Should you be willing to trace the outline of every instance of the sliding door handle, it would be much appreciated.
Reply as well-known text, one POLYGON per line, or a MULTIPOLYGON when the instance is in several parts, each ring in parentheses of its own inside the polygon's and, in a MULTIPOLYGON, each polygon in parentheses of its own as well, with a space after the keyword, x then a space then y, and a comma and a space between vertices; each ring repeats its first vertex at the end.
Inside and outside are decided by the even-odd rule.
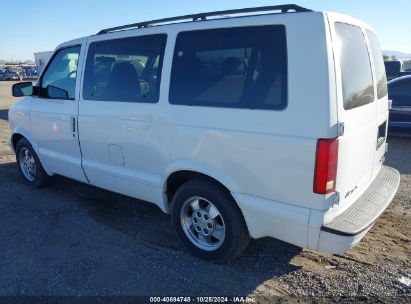
POLYGON ((75 117, 71 117, 71 126, 73 134, 73 137, 75 137, 76 131, 76 119, 75 117))

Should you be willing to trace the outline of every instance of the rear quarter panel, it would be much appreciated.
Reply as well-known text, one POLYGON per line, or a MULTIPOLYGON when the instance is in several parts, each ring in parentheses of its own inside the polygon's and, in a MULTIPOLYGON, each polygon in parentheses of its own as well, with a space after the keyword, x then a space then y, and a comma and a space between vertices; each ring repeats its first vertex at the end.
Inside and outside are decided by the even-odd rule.
MULTIPOLYGON (((285 203, 317 209, 328 209, 330 199, 313 193, 313 178, 316 144, 318 137, 335 137, 336 110, 334 106, 335 92, 333 88, 334 79, 330 79, 330 53, 328 49, 326 20, 322 13, 299 13, 271 15, 249 18, 246 25, 282 24, 286 26, 288 65, 288 105, 283 111, 276 111, 213 108, 209 107, 192 107, 172 105, 165 109, 166 123, 171 125, 169 132, 173 132, 172 138, 176 139, 174 146, 169 148, 172 152, 170 161, 194 158, 201 162, 210 164, 238 184, 238 188, 230 190, 285 203)), ((165 79, 162 89, 162 96, 167 96, 169 87, 170 64, 166 64, 163 73, 165 79)), ((245 25, 240 19, 234 18, 223 23, 215 22, 216 27, 228 27, 245 25)), ((173 43, 178 32, 186 29, 177 27, 169 33, 170 51, 174 49, 173 43)), ((202 29, 206 24, 195 23, 191 29, 202 29)), ((172 52, 168 52, 166 62, 172 62, 172 52)), ((215 25, 211 20, 207 28, 211 28, 215 25)))

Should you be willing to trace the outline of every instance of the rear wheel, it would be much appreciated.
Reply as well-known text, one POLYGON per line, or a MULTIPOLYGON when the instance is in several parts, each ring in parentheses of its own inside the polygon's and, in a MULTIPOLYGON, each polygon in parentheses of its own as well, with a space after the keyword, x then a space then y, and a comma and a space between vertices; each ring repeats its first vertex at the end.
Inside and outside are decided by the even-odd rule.
POLYGON ((16 158, 19 170, 21 174, 27 183, 35 187, 41 187, 47 184, 50 178, 45 171, 37 155, 31 145, 26 139, 22 138, 18 143, 16 147, 16 158))
POLYGON ((244 249, 247 245, 249 240, 249 234, 241 211, 236 204, 227 190, 216 184, 207 180, 196 179, 187 182, 180 187, 174 196, 172 204, 172 220, 176 231, 180 239, 186 248, 198 257, 220 263, 228 262, 238 256, 244 249))

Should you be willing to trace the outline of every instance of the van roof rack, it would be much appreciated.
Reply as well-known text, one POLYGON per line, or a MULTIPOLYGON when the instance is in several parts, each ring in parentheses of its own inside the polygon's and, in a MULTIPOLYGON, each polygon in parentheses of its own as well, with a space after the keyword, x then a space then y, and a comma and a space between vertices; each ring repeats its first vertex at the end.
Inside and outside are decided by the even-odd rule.
POLYGON ((217 11, 202 13, 193 14, 167 18, 159 19, 137 23, 120 26, 104 29, 96 34, 99 35, 122 30, 132 29, 139 28, 144 28, 153 25, 172 22, 185 20, 192 19, 192 21, 207 20, 207 17, 227 15, 260 12, 275 11, 279 11, 282 13, 286 13, 290 11, 299 12, 311 12, 312 10, 293 4, 287 4, 285 5, 267 6, 246 8, 238 9, 217 11))

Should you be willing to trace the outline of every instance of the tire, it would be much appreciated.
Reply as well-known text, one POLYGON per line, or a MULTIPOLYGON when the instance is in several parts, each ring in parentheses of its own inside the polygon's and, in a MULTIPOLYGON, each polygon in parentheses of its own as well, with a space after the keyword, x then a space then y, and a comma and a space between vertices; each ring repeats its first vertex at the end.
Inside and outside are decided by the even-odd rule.
POLYGON ((45 171, 37 155, 29 142, 25 138, 21 138, 17 144, 16 149, 16 159, 18 168, 20 173, 26 182, 30 185, 37 188, 42 187, 48 184, 50 177, 45 171))
POLYGON ((236 258, 246 247, 249 241, 249 233, 243 216, 241 211, 227 190, 214 182, 203 179, 194 179, 185 183, 178 189, 173 198, 171 208, 171 215, 174 228, 179 238, 185 247, 197 257, 217 263, 226 263, 236 258))

